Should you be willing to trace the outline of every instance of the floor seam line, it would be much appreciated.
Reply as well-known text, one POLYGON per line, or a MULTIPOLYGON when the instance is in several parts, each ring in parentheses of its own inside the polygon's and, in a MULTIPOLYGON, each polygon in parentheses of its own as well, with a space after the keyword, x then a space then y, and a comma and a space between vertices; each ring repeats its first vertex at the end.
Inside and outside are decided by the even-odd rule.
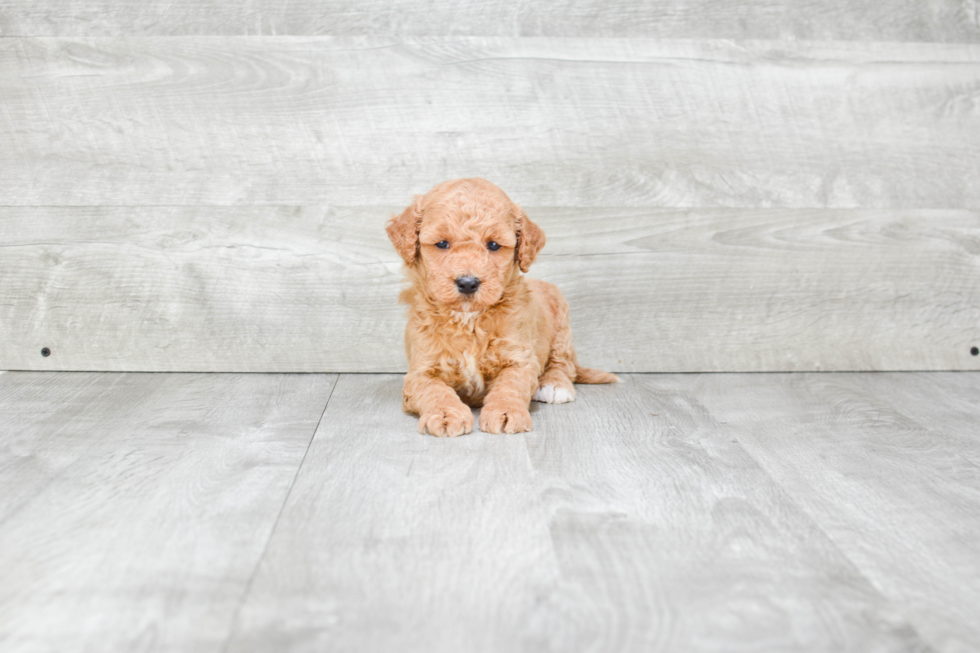
POLYGON ((317 423, 314 428, 306 448, 283 500, 265 543, 246 584, 232 617, 230 630, 221 653, 226 653, 235 635, 241 611, 251 591, 256 577, 267 554, 270 545, 296 482, 311 448, 314 440, 340 378, 341 374, 337 374, 317 423))

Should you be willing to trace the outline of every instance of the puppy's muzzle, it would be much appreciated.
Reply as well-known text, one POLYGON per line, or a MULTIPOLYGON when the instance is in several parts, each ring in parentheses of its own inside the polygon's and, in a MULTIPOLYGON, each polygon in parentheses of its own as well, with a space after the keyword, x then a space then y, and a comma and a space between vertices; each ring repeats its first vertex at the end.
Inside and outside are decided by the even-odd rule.
POLYGON ((467 295, 473 294, 479 287, 481 282, 478 278, 470 276, 464 276, 456 279, 455 283, 458 289, 462 294, 467 295))

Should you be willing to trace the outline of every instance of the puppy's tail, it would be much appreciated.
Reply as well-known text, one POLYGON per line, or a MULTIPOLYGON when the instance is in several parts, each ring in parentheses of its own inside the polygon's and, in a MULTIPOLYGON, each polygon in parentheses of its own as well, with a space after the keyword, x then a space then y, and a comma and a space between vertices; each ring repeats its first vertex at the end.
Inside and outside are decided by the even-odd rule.
POLYGON ((618 382, 618 377, 614 374, 596 369, 588 368, 584 368, 576 365, 576 374, 575 383, 588 384, 605 384, 618 382))

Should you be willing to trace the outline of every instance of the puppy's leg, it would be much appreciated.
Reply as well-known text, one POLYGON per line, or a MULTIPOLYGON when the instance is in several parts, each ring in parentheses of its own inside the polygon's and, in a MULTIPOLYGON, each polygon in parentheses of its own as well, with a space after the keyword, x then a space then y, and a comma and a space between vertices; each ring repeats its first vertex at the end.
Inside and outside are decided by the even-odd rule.
POLYGON ((471 432, 474 424, 472 410, 462 402, 454 390, 441 380, 425 373, 410 373, 406 376, 403 392, 403 406, 405 410, 419 415, 419 432, 441 437, 453 437, 471 432))
POLYGON ((568 314, 568 305, 556 289, 551 301, 555 331, 548 360, 544 372, 538 380, 538 388, 533 397, 534 400, 545 403, 567 403, 575 400, 574 382, 576 375, 577 359, 572 343, 572 337, 568 314))
MULTIPOLYGON (((539 386, 532 399, 539 402, 557 404, 570 402, 575 400, 575 389, 573 383, 574 376, 570 377, 566 365, 566 361, 556 361, 552 359, 538 381, 539 386)), ((574 363, 572 363, 570 372, 574 375, 574 363)))
POLYGON ((531 396, 537 384, 536 372, 527 365, 505 367, 493 381, 483 403, 480 418, 480 429, 485 432, 494 433, 518 433, 532 430, 532 422, 529 411, 529 407, 531 396))

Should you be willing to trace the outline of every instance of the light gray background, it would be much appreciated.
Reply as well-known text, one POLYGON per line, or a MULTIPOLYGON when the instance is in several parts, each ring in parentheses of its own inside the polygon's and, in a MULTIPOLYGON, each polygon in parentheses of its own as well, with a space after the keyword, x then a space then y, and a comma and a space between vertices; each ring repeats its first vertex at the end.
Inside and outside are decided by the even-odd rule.
POLYGON ((0 369, 59 370, 402 372, 401 263, 384 237, 383 223, 418 193, 449 177, 484 176, 501 186, 545 228, 549 242, 530 274, 559 284, 571 303, 576 342, 583 363, 621 372, 980 369, 969 348, 980 343, 980 12, 974 0, 661 2, 506 3, 55 2, 0 1, 0 369))

